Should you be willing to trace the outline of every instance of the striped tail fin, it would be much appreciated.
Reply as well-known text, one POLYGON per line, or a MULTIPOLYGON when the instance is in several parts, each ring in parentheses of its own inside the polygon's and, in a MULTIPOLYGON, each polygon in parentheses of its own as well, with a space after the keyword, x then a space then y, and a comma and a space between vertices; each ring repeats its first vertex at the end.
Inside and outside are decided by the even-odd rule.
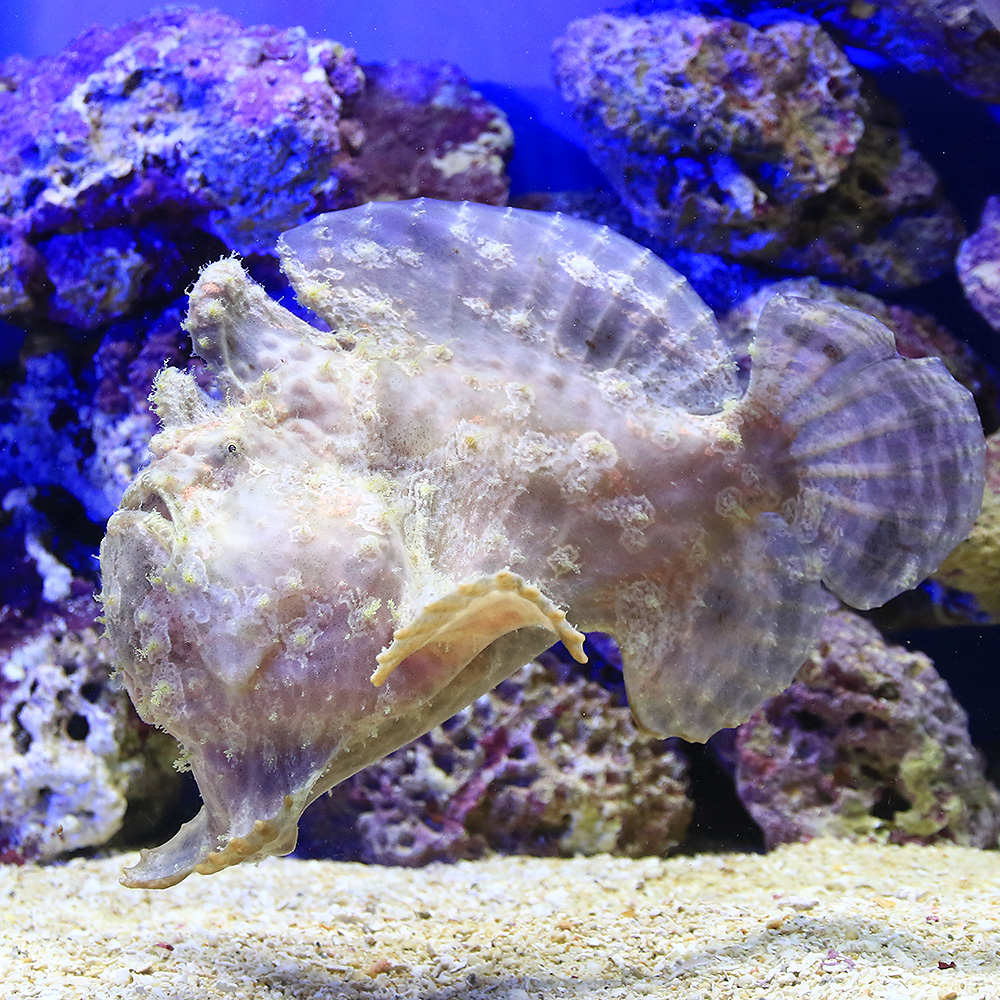
POLYGON ((984 486, 985 442, 972 394, 955 381, 938 359, 903 359, 896 353, 893 334, 874 318, 840 305, 778 295, 770 300, 761 315, 751 354, 753 361, 750 384, 741 406, 777 415, 793 440, 787 457, 799 482, 799 495, 788 515, 799 541, 822 560, 822 581, 842 600, 858 608, 875 607, 926 578, 970 531, 981 505, 984 486))
POLYGON ((704 741, 717 729, 742 723, 758 704, 790 683, 815 640, 827 603, 819 580, 845 602, 860 608, 874 607, 924 579, 968 533, 979 510, 984 486, 984 439, 973 399, 937 359, 907 360, 896 354, 892 333, 876 320, 843 306, 776 295, 764 309, 751 352, 753 361, 749 388, 734 410, 750 464, 771 497, 788 496, 781 509, 733 519, 706 558, 656 596, 654 618, 635 600, 622 608, 613 631, 622 651, 629 701, 638 722, 653 733, 704 741))

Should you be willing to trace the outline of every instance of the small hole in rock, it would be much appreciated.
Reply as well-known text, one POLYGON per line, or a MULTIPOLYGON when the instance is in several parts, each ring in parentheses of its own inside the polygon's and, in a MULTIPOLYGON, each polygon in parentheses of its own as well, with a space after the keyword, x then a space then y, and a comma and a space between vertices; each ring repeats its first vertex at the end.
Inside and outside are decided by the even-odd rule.
POLYGON ((85 700, 93 704, 99 700, 103 690, 103 685, 96 682, 87 682, 82 685, 80 689, 80 693, 85 700))
POLYGON ((868 811, 875 818, 892 822, 897 812, 904 812, 910 809, 912 805, 910 801, 890 787, 882 790, 879 796, 868 811))
POLYGON ((67 734, 71 739, 79 741, 85 740, 89 733, 89 722, 84 716, 77 713, 71 716, 67 722, 66 729, 67 734))
POLYGON ((824 720, 819 716, 806 710, 802 710, 795 713, 796 720, 800 728, 804 731, 808 732, 821 730, 826 727, 824 720))

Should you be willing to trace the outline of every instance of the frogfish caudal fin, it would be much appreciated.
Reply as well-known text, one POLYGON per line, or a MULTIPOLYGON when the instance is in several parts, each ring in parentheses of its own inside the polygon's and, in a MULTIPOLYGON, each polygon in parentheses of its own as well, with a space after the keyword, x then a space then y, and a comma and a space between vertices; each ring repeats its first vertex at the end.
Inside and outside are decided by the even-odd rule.
POLYGON ((876 319, 842 305, 776 296, 765 307, 751 352, 754 368, 744 406, 749 415, 776 413, 794 435, 786 461, 798 470, 800 491, 790 518, 797 538, 814 549, 823 562, 822 581, 844 602, 861 609, 873 608, 923 580, 970 531, 980 508, 985 482, 985 443, 978 414, 970 393, 953 379, 939 358, 905 359, 897 354, 892 333, 876 319))
MULTIPOLYGON (((285 269, 302 299, 336 329, 363 329, 388 343, 408 336, 444 345, 471 366, 487 367, 498 357, 517 372, 520 340, 529 339, 598 382, 610 373, 636 382, 649 404, 692 416, 730 410, 748 474, 780 483, 785 501, 773 509, 726 517, 713 546, 663 583, 622 574, 613 613, 603 626, 620 645, 631 706, 639 723, 656 734, 701 739, 746 719, 761 701, 787 685, 807 655, 828 600, 824 587, 856 608, 873 607, 924 579, 968 532, 978 512, 984 481, 984 441, 973 400, 938 360, 902 359, 886 326, 860 312, 834 304, 776 295, 764 309, 753 345, 751 385, 740 399, 732 365, 714 317, 682 277, 649 251, 606 229, 576 219, 474 205, 416 201, 369 206, 317 219, 285 235, 281 245, 285 269)), ((433 622, 453 639, 475 619, 472 605, 447 627, 447 601, 403 624, 373 677, 383 679, 433 622)), ((468 634, 481 639, 495 625, 486 618, 468 634)), ((440 663, 458 659, 460 645, 437 645, 454 651, 440 663)), ((545 599, 559 600, 540 580, 545 599)))
POLYGON ((638 723, 651 732, 703 741, 719 729, 743 722, 762 700, 786 686, 808 654, 829 599, 820 583, 845 602, 862 610, 877 606, 927 577, 970 530, 979 510, 984 488, 984 438, 972 395, 952 378, 940 359, 904 359, 897 354, 892 333, 874 318, 838 304, 775 295, 764 308, 751 351, 752 367, 749 389, 734 409, 749 464, 798 487, 783 510, 735 519, 730 541, 687 585, 665 595, 659 621, 649 628, 633 614, 624 618, 616 637, 621 645, 629 700, 638 723))

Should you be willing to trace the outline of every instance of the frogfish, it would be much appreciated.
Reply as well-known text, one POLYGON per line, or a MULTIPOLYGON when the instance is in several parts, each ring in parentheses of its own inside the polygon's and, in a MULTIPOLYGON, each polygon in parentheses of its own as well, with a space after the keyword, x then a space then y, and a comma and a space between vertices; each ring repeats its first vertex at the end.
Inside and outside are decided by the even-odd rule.
POLYGON ((122 880, 127 886, 160 887, 295 848, 299 815, 324 791, 450 717, 557 641, 582 662, 584 632, 608 632, 620 646, 628 701, 638 725, 655 734, 698 741, 746 719, 757 705, 789 684, 810 650, 831 595, 857 608, 874 607, 922 580, 967 534, 978 512, 984 484, 984 439, 973 399, 937 359, 903 360, 880 322, 843 306, 775 295, 764 308, 743 380, 713 314, 682 277, 652 253, 604 227, 562 216, 473 204, 421 201, 376 203, 323 215, 283 235, 277 251, 308 322, 269 297, 233 257, 206 266, 190 293, 185 329, 217 380, 213 391, 202 390, 192 374, 167 367, 158 374, 150 397, 162 426, 107 528, 100 555, 104 622, 124 683, 141 717, 175 736, 201 790, 202 811, 163 846, 143 852, 122 880))

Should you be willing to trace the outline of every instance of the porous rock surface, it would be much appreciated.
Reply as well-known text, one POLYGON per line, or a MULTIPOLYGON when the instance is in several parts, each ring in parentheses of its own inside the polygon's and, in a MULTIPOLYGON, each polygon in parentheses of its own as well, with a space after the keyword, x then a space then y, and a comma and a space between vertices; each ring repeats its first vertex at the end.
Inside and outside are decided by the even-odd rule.
POLYGON ((402 60, 385 64, 364 64, 365 86, 350 103, 352 116, 364 132, 353 162, 355 202, 423 197, 505 204, 510 186, 505 170, 513 148, 513 136, 504 114, 469 86, 469 82, 457 67, 444 61, 427 64, 402 60))
POLYGON ((700 13, 688 4, 646 15, 600 14, 573 22, 553 47, 556 82, 585 132, 591 156, 608 177, 638 225, 674 244, 797 273, 810 273, 876 290, 911 286, 932 279, 948 269, 963 231, 959 217, 943 196, 934 170, 909 144, 894 106, 869 86, 821 27, 801 19, 775 20, 759 28, 735 18, 700 13))
POLYGON ((684 839, 693 806, 687 794, 685 760, 673 742, 638 733, 628 709, 599 684, 573 674, 572 668, 549 656, 545 664, 533 663, 429 733, 342 783, 310 807, 301 821, 300 852, 308 856, 358 860, 383 864, 419 865, 430 861, 474 858, 490 853, 566 856, 606 853, 634 856, 666 854, 684 839))
POLYGON ((1000 793, 985 777, 982 760, 969 741, 966 715, 926 655, 886 644, 875 628, 850 611, 829 614, 819 640, 791 687, 765 702, 738 731, 736 781, 741 800, 764 833, 768 846, 822 836, 896 843, 948 841, 978 847, 996 847, 1000 828, 1000 793))
POLYGON ((1000 36, 994 12, 992 21, 987 9, 997 10, 995 0, 894 0, 890 3, 868 0, 775 0, 766 4, 736 0, 632 0, 616 9, 637 14, 681 9, 713 16, 747 17, 758 24, 780 17, 804 17, 818 21, 840 46, 851 45, 896 62, 912 72, 940 76, 964 94, 987 101, 1000 102, 1000 36))
POLYGON ((511 138, 502 114, 473 91, 453 66, 370 68, 366 75, 352 51, 333 41, 310 38, 302 28, 246 27, 220 12, 167 8, 116 28, 91 27, 59 54, 34 61, 15 56, 0 64, 0 314, 24 323, 44 319, 91 331, 150 302, 180 293, 204 262, 230 252, 269 254, 279 234, 320 212, 357 204, 369 197, 431 196, 502 202, 506 197, 505 162, 511 138))
POLYGON ((201 371, 200 362, 191 358, 189 340, 181 329, 182 309, 172 304, 161 311, 110 324, 92 357, 79 363, 67 339, 57 335, 29 339, 18 374, 0 400, 0 490, 7 495, 12 488, 61 493, 96 525, 102 525, 114 510, 126 485, 149 457, 147 443, 156 430, 156 421, 147 399, 154 375, 166 363, 185 364, 201 371))
POLYGON ((961 244, 956 259, 956 268, 967 297, 972 304, 995 330, 1000 331, 1000 195, 988 199, 982 215, 979 227, 961 244))
POLYGON ((31 62, 15 55, 3 64, 0 121, 5 141, 0 152, 0 218, 7 261, 0 296, 8 313, 43 311, 51 319, 90 329, 177 285, 191 265, 226 247, 247 252, 270 245, 280 232, 317 210, 343 203, 345 192, 339 164, 347 158, 341 120, 343 98, 360 90, 364 78, 351 52, 332 42, 313 42, 302 29, 245 28, 222 13, 175 7, 111 29, 93 26, 59 54, 31 62))
POLYGON ((973 596, 979 609, 993 622, 1000 621, 1000 434, 996 433, 987 438, 986 483, 982 508, 969 537, 958 545, 946 559, 935 575, 936 579, 948 586, 973 596))
POLYGON ((70 851, 103 845, 122 830, 128 802, 142 803, 142 827, 148 830, 177 799, 180 778, 169 766, 177 751, 174 741, 139 722, 122 687, 111 680, 110 650, 93 621, 97 608, 92 598, 84 596, 66 602, 61 615, 52 615, 17 637, 4 631, 0 667, 0 861, 48 860, 70 851))
POLYGON ((936 74, 944 77, 956 88, 970 96, 993 102, 1000 101, 1000 32, 983 11, 984 4, 962 0, 893 0, 889 2, 860 2, 853 0, 779 0, 778 6, 788 6, 817 18, 834 36, 851 44, 876 51, 915 72, 936 74))

